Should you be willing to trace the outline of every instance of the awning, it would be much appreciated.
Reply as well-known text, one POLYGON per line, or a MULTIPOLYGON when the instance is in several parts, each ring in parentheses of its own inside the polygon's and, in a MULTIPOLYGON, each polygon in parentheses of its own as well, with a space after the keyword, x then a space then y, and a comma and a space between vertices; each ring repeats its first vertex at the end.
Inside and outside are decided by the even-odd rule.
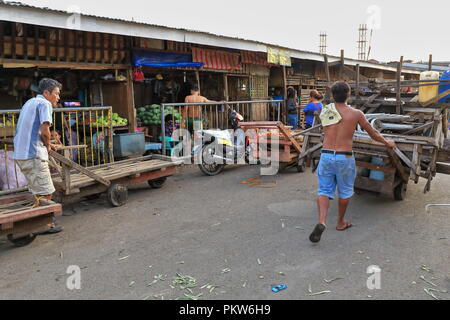
POLYGON ((193 62, 200 62, 204 63, 204 68, 218 70, 234 71, 235 70, 242 70, 242 66, 240 63, 240 53, 235 53, 215 50, 192 47, 192 52, 193 62))
POLYGON ((247 64, 252 64, 259 65, 267 66, 271 65, 268 62, 267 53, 250 51, 241 51, 241 53, 242 63, 247 64))
POLYGON ((142 50, 133 50, 133 65, 139 67, 139 66, 160 67, 200 67, 204 64, 200 62, 192 62, 192 56, 188 54, 181 54, 161 52, 150 51, 142 50))

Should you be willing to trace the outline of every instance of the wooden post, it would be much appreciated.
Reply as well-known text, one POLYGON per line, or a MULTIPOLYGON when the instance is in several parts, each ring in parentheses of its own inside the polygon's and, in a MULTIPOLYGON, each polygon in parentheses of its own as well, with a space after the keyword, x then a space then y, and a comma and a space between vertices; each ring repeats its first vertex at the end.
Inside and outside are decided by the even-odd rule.
POLYGON ((50 61, 50 29, 48 28, 47 27, 45 31, 46 33, 45 45, 46 51, 45 49, 46 55, 46 60, 49 61, 50 61))
MULTIPOLYGON (((283 77, 284 95, 284 102, 282 106, 284 110, 282 110, 281 111, 287 114, 287 82, 286 66, 284 66, 282 67, 283 71, 283 77)), ((284 117, 285 119, 285 124, 287 121, 287 115, 284 117)))
POLYGON ((403 56, 401 56, 400 61, 398 64, 397 68, 397 72, 396 76, 397 78, 396 91, 396 97, 397 103, 396 112, 397 114, 401 114, 401 108, 402 104, 401 97, 401 79, 403 60, 403 56))
POLYGON ((433 56, 431 53, 429 56, 429 69, 427 70, 432 71, 433 65, 433 56))
POLYGON ((223 75, 224 87, 224 97, 225 101, 229 101, 229 93, 228 82, 228 78, 227 74, 225 74, 223 75))
POLYGON ((196 81, 200 92, 201 89, 200 82, 200 76, 198 68, 195 72, 196 81))
POLYGON ((69 57, 69 32, 68 30, 64 30, 63 35, 64 33, 64 56, 65 54, 64 60, 67 61, 71 61, 69 57))
POLYGON ((0 58, 4 59, 4 22, 2 21, 0 21, 0 58))
POLYGON ((345 65, 344 50, 341 50, 341 54, 340 67, 340 80, 344 80, 344 71, 345 65))
POLYGON ((134 95, 134 85, 132 79, 132 69, 131 67, 127 69, 127 112, 129 123, 130 132, 133 133, 136 131, 137 127, 137 123, 135 106, 134 95))
POLYGON ((23 42, 23 56, 25 60, 28 60, 28 37, 27 26, 25 23, 23 26, 23 38, 22 36, 23 42))
POLYGON ((39 60, 39 29, 36 25, 35 27, 35 31, 34 48, 34 56, 35 60, 39 60))
POLYGON ((326 88, 325 101, 327 103, 331 102, 331 82, 330 71, 329 67, 328 56, 324 54, 325 69, 327 84, 326 88))
POLYGON ((83 32, 83 58, 84 62, 88 62, 88 34, 87 32, 83 32))
POLYGON ((12 56, 13 59, 16 59, 16 51, 17 47, 16 40, 16 23, 13 22, 12 25, 11 32, 12 44, 11 48, 12 56))
POLYGON ((358 63, 356 66, 356 83, 355 94, 356 102, 359 103, 360 97, 359 92, 360 74, 360 67, 358 63))
POLYGON ((356 66, 356 85, 355 92, 356 100, 358 101, 360 98, 360 91, 359 93, 360 85, 360 66, 358 63, 356 66))

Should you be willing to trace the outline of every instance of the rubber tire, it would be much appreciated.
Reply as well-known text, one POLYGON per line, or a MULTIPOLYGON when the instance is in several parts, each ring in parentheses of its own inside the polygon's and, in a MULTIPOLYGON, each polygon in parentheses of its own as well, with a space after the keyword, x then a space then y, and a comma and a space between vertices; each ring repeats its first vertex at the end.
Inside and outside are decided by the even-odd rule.
MULTIPOLYGON (((198 165, 200 169, 202 172, 203 173, 208 176, 215 176, 221 173, 223 170, 226 164, 216 165, 216 170, 212 171, 208 170, 204 165, 203 163, 198 165)), ((203 155, 205 149, 211 146, 211 144, 207 144, 201 149, 202 155, 203 155)), ((203 160, 203 156, 202 157, 203 160)))
POLYGON ((403 182, 401 182, 394 190, 394 196, 395 200, 399 201, 403 201, 406 199, 407 187, 407 183, 403 182))
POLYGON ((35 240, 36 236, 37 235, 31 234, 30 234, 24 237, 18 238, 14 238, 12 234, 11 234, 7 236, 8 240, 16 247, 23 247, 27 246, 33 242, 35 240))
POLYGON ((116 207, 120 207, 126 204, 128 199, 128 190, 126 186, 119 184, 114 184, 109 187, 107 194, 107 197, 108 201, 112 206, 116 207))
POLYGON ((155 189, 159 189, 163 187, 163 186, 167 180, 167 177, 163 177, 155 180, 149 180, 148 183, 150 186, 151 187, 155 189))

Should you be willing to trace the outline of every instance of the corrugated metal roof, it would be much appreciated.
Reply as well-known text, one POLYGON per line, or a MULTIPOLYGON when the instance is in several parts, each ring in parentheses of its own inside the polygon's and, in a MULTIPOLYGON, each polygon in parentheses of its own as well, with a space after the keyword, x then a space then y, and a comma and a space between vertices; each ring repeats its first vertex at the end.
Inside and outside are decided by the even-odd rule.
MULTIPOLYGON (((408 63, 403 63, 403 67, 405 67, 409 69, 411 69, 423 71, 427 71, 429 70, 429 66, 428 64, 408 63)), ((432 65, 432 71, 444 72, 450 70, 450 66, 444 66, 432 65)))
MULTIPOLYGON (((252 51, 267 52, 267 46, 283 49, 288 51, 293 58, 304 59, 318 61, 323 61, 323 55, 316 52, 294 49, 253 40, 244 39, 236 37, 224 36, 206 32, 177 28, 146 23, 115 18, 85 14, 80 13, 82 17, 102 20, 111 22, 115 22, 137 26, 154 28, 152 35, 156 34, 155 38, 160 39, 169 40, 221 47, 252 51), (164 38, 163 33, 166 37, 169 32, 171 38, 164 38), (174 31, 180 34, 173 34, 174 31)), ((40 10, 51 13, 56 13, 66 15, 74 14, 71 12, 44 7, 38 7, 27 4, 21 2, 0 0, 0 5, 22 8, 29 8, 35 10, 40 10)), ((388 65, 348 58, 345 58, 345 65, 353 65, 360 64, 361 67, 365 67, 394 72, 397 69, 388 65)), ((128 30, 123 29, 119 31, 118 30, 98 31, 101 32, 112 33, 135 36, 140 36, 140 34, 133 34, 128 30)), ((33 23, 36 24, 57 27, 63 27, 61 26, 51 25, 52 21, 42 19, 41 23, 33 23)), ((329 62, 339 61, 341 57, 329 55, 329 62)), ((19 22, 8 17, 2 16, 0 11, 0 20, 13 21, 19 22)), ((404 69, 404 73, 417 73, 416 71, 404 69)), ((98 30, 90 30, 88 28, 80 30, 94 32, 98 30)), ((28 21, 19 21, 21 22, 34 24, 28 21)))

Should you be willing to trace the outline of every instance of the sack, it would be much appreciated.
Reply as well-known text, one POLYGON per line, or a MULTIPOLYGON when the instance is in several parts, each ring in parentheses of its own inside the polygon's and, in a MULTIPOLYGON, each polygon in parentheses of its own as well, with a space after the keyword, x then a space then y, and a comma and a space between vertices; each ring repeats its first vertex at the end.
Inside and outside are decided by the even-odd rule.
POLYGON ((334 103, 324 106, 324 107, 320 115, 320 117, 323 127, 330 126, 339 123, 342 119, 341 115, 339 113, 336 108, 334 103))

